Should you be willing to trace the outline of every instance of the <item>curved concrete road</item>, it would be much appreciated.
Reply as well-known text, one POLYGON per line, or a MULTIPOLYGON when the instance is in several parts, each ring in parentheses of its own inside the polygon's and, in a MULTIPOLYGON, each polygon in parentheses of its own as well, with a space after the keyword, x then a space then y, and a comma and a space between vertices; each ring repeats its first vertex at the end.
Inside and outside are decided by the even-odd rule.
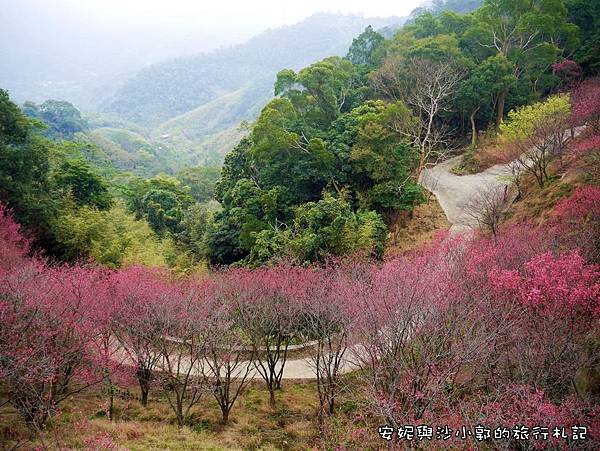
MULTIPOLYGON (((460 163, 462 156, 457 156, 425 170, 422 175, 420 183, 435 195, 452 226, 450 231, 457 233, 473 226, 473 219, 466 215, 464 205, 484 187, 496 185, 502 186, 508 184, 506 177, 511 175, 511 169, 509 165, 496 165, 478 174, 458 176, 451 172, 452 168, 460 163)), ((282 379, 315 379, 314 362, 308 357, 297 359, 288 359, 285 365, 282 379)), ((356 369, 356 349, 348 349, 341 365, 340 372, 346 373, 356 369)), ((249 378, 257 379, 262 376, 254 369, 249 372, 249 378)))
MULTIPOLYGON (((496 165, 480 173, 469 175, 457 176, 451 172, 452 168, 459 164, 462 156, 457 156, 424 170, 419 183, 434 194, 451 224, 451 230, 454 234, 474 226, 474 220, 465 212, 465 204, 484 187, 509 185, 507 178, 512 174, 510 165, 496 165)), ((285 365, 282 379, 315 379, 314 364, 310 357, 295 359, 288 359, 285 365)), ((355 362, 356 348, 347 350, 340 369, 340 373, 346 373, 358 368, 355 362)), ((249 373, 248 378, 257 379, 261 378, 260 374, 253 368, 249 373)))
POLYGON ((452 226, 450 230, 454 233, 476 226, 475 219, 466 212, 465 205, 484 188, 496 186, 509 186, 508 177, 512 175, 511 164, 505 165, 501 164, 493 166, 482 172, 468 175, 455 175, 450 171, 461 162, 462 156, 457 156, 424 170, 419 183, 434 194, 452 226))
MULTIPOLYGON (((513 163, 495 165, 479 173, 459 176, 452 173, 452 169, 461 162, 462 155, 458 155, 423 171, 419 183, 435 195, 446 216, 451 225, 450 232, 455 233, 465 232, 470 229, 477 227, 476 219, 468 213, 468 208, 465 208, 469 201, 479 194, 482 190, 510 185, 510 178, 513 174, 513 163)), ((315 379, 310 358, 295 360, 288 360, 284 369, 283 379, 315 379)), ((352 355, 353 349, 349 349, 342 365, 341 372, 348 372, 356 368, 356 364, 352 362, 352 355)), ((578 136, 585 127, 579 127, 574 130, 574 136, 578 136)), ((260 376, 256 373, 253 377, 260 376)), ((569 135, 564 139, 570 139, 569 135)))
MULTIPOLYGON (((513 167, 517 161, 506 164, 497 164, 479 173, 459 176, 452 173, 451 169, 461 163, 462 156, 456 156, 432 167, 425 169, 420 179, 420 184, 434 194, 452 226, 450 230, 454 233, 476 226, 476 222, 465 207, 467 203, 483 189, 506 186, 510 184, 508 177, 513 175, 513 167)), ((585 125, 573 129, 570 134, 566 129, 563 139, 567 141, 579 135, 586 129, 585 125)), ((517 165, 517 170, 523 170, 522 165, 517 165)))
MULTIPOLYGON (((425 170, 420 180, 421 185, 434 194, 451 224, 451 233, 459 233, 475 226, 474 219, 465 212, 465 204, 485 187, 498 186, 504 186, 509 184, 507 177, 511 176, 512 172, 510 165, 496 165, 480 173, 459 176, 452 173, 452 168, 460 163, 462 156, 457 156, 445 161, 425 170)), ((311 358, 303 358, 301 359, 289 359, 286 363, 283 374, 283 379, 316 379, 311 358)), ((345 373, 357 368, 353 360, 353 349, 348 349, 341 367, 341 372, 345 373)), ((254 378, 261 378, 257 371, 252 371, 250 377, 254 378)))

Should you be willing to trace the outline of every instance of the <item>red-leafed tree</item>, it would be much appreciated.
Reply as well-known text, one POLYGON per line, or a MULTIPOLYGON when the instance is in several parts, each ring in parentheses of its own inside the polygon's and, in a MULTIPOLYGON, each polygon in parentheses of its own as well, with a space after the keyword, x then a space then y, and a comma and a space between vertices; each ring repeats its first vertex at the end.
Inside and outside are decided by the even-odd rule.
POLYGON ((312 280, 301 303, 299 335, 304 343, 311 343, 309 360, 315 374, 319 401, 319 417, 334 413, 337 399, 341 391, 340 380, 343 371, 352 365, 348 356, 348 349, 351 345, 353 323, 357 316, 355 297, 357 289, 361 288, 361 276, 369 273, 368 265, 358 265, 340 266, 336 263, 318 272, 314 270, 306 275, 312 280))
POLYGON ((588 122, 596 132, 600 132, 600 78, 592 78, 585 81, 572 92, 570 97, 571 101, 571 123, 573 127, 584 125, 588 122))
POLYGON ((114 321, 115 327, 113 331, 129 362, 133 366, 140 388, 142 405, 147 406, 149 393, 161 356, 158 342, 164 330, 160 306, 168 300, 168 285, 165 280, 166 275, 162 272, 141 267, 130 267, 114 273, 111 279, 112 291, 112 296, 117 298, 114 321))
POLYGON ((0 331, 0 371, 8 387, 9 401, 19 412, 31 427, 39 429, 56 410, 59 404, 70 396, 103 379, 103 373, 97 371, 90 347, 96 333, 90 315, 93 299, 103 281, 98 271, 78 266, 70 267, 62 266, 51 268, 38 262, 31 262, 3 271, 0 286, 0 316, 2 320, 0 331))
POLYGON ((237 291, 228 285, 237 281, 230 277, 217 277, 213 284, 212 293, 206 316, 206 325, 208 332, 206 346, 206 356, 203 362, 204 373, 210 384, 211 390, 220 408, 224 425, 228 423, 231 410, 248 383, 254 367, 254 350, 245 338, 243 332, 235 321, 236 315, 235 308, 236 300, 229 297, 237 291))
POLYGON ((236 282, 229 285, 236 290, 230 297, 235 300, 236 321, 247 336, 256 358, 254 366, 267 385, 270 405, 275 407, 275 391, 280 389, 290 344, 297 334, 299 301, 306 289, 305 270, 284 265, 270 268, 262 268, 251 271, 240 270, 230 272, 222 277, 232 277, 236 282))
POLYGON ((157 303, 152 306, 160 331, 157 337, 156 344, 160 357, 158 366, 161 384, 166 393, 170 405, 176 416, 178 426, 183 426, 187 420, 191 408, 196 405, 207 391, 207 387, 203 371, 203 365, 206 352, 206 345, 208 338, 213 331, 209 328, 210 324, 207 320, 207 292, 208 288, 206 283, 192 283, 185 281, 176 284, 170 283, 161 302, 157 303))

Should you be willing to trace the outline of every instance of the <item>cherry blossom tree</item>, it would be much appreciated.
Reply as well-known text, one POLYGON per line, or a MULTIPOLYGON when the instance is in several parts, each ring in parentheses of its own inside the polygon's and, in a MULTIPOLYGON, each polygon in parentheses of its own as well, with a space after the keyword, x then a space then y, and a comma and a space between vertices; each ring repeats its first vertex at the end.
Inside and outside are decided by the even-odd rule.
POLYGON ((115 395, 125 395, 119 388, 119 384, 127 384, 135 380, 127 355, 114 332, 119 327, 116 322, 120 299, 114 293, 111 283, 113 279, 107 270, 101 276, 103 281, 98 285, 94 294, 94 299, 90 309, 91 318, 95 333, 90 344, 90 355, 93 363, 104 376, 104 391, 108 397, 106 411, 108 419, 112 421, 114 417, 115 407, 115 395))
POLYGON ((165 280, 166 275, 158 271, 141 267, 129 267, 113 273, 111 282, 113 289, 112 296, 116 297, 118 307, 115 312, 114 327, 113 331, 125 353, 129 362, 134 366, 141 393, 141 404, 147 406, 149 393, 161 355, 158 345, 161 336, 164 332, 163 321, 160 310, 160 305, 168 301, 168 285, 165 280))
POLYGON ((600 437, 597 425, 590 421, 597 413, 597 408, 588 406, 580 399, 571 397, 559 403, 552 399, 541 389, 526 384, 500 384, 490 395, 470 406, 471 416, 490 428, 506 428, 510 429, 509 438, 495 439, 492 435, 489 440, 495 449, 506 450, 518 448, 535 449, 547 449, 572 448, 594 449, 598 447, 600 437), (588 429, 585 441, 575 442, 571 440, 571 428, 584 426, 588 429), (533 434, 536 429, 547 434, 547 438, 543 440, 533 434), (553 434, 556 427, 560 428, 558 436, 553 434), (565 440, 561 433, 562 427, 567 435, 565 440), (530 432, 524 435, 519 434, 518 430, 530 432))
POLYGON ((0 202, 0 266, 3 268, 10 268, 20 263, 22 263, 30 251, 30 242, 22 233, 19 225, 12 218, 10 210, 0 202))
POLYGON ((597 267, 588 265, 576 250, 557 257, 548 252, 531 259, 519 269, 490 271, 490 287, 503 310, 514 303, 520 304, 523 309, 515 320, 511 333, 514 337, 509 348, 505 349, 506 372, 501 378, 515 383, 526 384, 541 388, 550 395, 558 397, 576 386, 576 373, 590 363, 590 354, 585 350, 595 333, 594 316, 600 302, 600 272, 597 267))
POLYGON ((571 88, 577 85, 581 80, 583 76, 583 71, 581 67, 578 63, 572 60, 566 59, 566 60, 556 63, 552 65, 552 71, 553 75, 559 77, 566 88, 571 88))
POLYGON ((90 353, 90 345, 96 334, 89 314, 95 292, 99 289, 102 279, 97 270, 77 266, 70 267, 64 266, 50 267, 38 262, 21 265, 3 272, 0 293, 0 314, 2 321, 0 332, 0 372, 5 380, 10 394, 9 401, 33 429, 40 429, 64 400, 103 379, 102 373, 97 371, 90 353))
POLYGON ((160 330, 156 340, 156 344, 160 357, 157 367, 160 371, 159 375, 162 386, 166 393, 170 405, 176 416, 177 423, 180 427, 184 425, 192 407, 196 405, 207 391, 207 386, 202 369, 208 336, 214 332, 206 327, 211 324, 206 321, 206 309, 209 305, 206 301, 207 284, 184 282, 176 284, 170 284, 167 289, 165 298, 153 306, 160 330))
POLYGON ((420 420, 429 412, 441 408, 467 381, 459 381, 458 376, 462 369, 469 365, 476 365, 484 359, 484 352, 501 332, 486 329, 481 321, 483 308, 488 300, 485 296, 470 299, 454 281, 454 261, 460 259, 460 247, 449 241, 440 243, 414 256, 396 259, 373 271, 370 282, 364 285, 363 293, 356 298, 364 312, 357 327, 358 339, 364 345, 353 350, 358 364, 368 372, 365 380, 366 394, 375 413, 384 418, 393 428, 420 420))
POLYGON ((342 371, 349 363, 347 356, 348 348, 351 344, 353 322, 357 314, 354 301, 355 292, 360 283, 356 278, 369 269, 367 265, 354 265, 342 266, 337 262, 318 272, 316 270, 306 275, 312 279, 301 304, 299 335, 304 343, 315 342, 310 348, 311 353, 309 358, 315 375, 319 400, 319 417, 326 413, 334 414, 336 402, 341 390, 340 379, 342 371))
POLYGON ((592 127, 596 133, 600 132, 600 78, 591 78, 580 84, 576 89, 572 91, 570 98, 571 102, 571 115, 570 120, 572 127, 584 125, 588 122, 592 127))
POLYGON ((236 284, 229 284, 236 291, 229 297, 235 299, 236 321, 247 336, 255 356, 255 368, 268 386, 270 406, 275 407, 275 391, 281 388, 281 382, 290 344, 297 334, 299 300, 306 288, 304 276, 306 271, 283 264, 273 268, 260 268, 252 271, 242 270, 232 271, 222 277, 232 277, 236 284))
POLYGON ((213 283, 213 296, 207 310, 206 325, 208 332, 206 346, 206 356, 203 363, 204 373, 209 380, 212 393, 221 409, 223 424, 228 423, 231 410, 250 380, 250 376, 254 367, 254 349, 250 347, 241 330, 235 320, 235 300, 228 297, 236 291, 227 285, 236 281, 229 277, 217 278, 213 283))
POLYGON ((560 201, 553 210, 551 234, 567 249, 579 248, 583 256, 590 262, 600 263, 600 188, 589 186, 577 188, 573 195, 560 201))

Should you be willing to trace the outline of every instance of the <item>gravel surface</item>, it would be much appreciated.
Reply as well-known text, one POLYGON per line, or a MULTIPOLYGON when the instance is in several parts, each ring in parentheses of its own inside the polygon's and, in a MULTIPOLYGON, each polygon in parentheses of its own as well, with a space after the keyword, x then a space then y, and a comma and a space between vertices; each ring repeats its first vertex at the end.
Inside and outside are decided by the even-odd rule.
POLYGON ((480 173, 467 175, 454 175, 451 170, 460 163, 462 156, 457 156, 425 170, 422 175, 420 183, 435 195, 451 224, 451 232, 456 233, 474 227, 474 219, 466 213, 465 206, 481 189, 491 187, 495 185, 502 186, 508 185, 507 177, 512 173, 509 165, 495 165, 480 173))

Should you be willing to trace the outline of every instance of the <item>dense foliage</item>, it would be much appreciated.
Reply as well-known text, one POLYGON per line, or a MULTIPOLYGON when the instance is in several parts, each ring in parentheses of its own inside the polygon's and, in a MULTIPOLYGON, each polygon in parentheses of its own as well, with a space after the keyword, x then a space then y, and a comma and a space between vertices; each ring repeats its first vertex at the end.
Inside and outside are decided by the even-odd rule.
MULTIPOLYGON (((288 68, 279 72, 275 85, 275 98, 263 108, 249 135, 227 156, 216 193, 225 210, 217 215, 214 229, 209 232, 209 257, 213 263, 226 264, 241 260, 252 265, 283 255, 303 261, 321 260, 323 254, 341 255, 342 225, 335 240, 323 229, 302 219, 308 213, 327 219, 324 209, 330 209, 337 198, 339 220, 344 223, 345 202, 357 216, 376 211, 389 224, 398 211, 410 211, 424 198, 417 181, 425 166, 444 157, 452 146, 470 135, 472 145, 476 147, 480 128, 500 128, 508 110, 528 104, 554 91, 561 84, 570 88, 581 76, 577 63, 564 59, 582 45, 578 27, 569 21, 569 10, 563 1, 523 3, 490 0, 471 13, 460 15, 453 12, 425 12, 387 41, 370 27, 354 40, 346 58, 329 57, 297 72, 288 68), (320 243, 318 252, 312 251, 314 243, 320 243)), ((552 101, 510 113, 510 123, 501 130, 517 157, 536 144, 546 165, 562 153, 563 134, 570 114, 568 101, 563 99, 560 113, 549 118, 545 109, 552 108, 552 101), (560 149, 547 149, 552 139, 560 149)), ((372 235, 367 245, 349 248, 377 255, 381 233, 372 235)), ((542 168, 534 172, 542 186, 547 175, 542 168)), ((359 224, 357 236, 365 233, 359 224)))
MULTIPOLYGON (((113 272, 93 265, 53 266, 38 257, 28 257, 29 244, 3 206, 0 212, 0 312, 4 321, 0 334, 0 373, 8 389, 2 395, 34 432, 42 430, 65 400, 92 385, 106 384, 106 415, 111 420, 114 394, 119 385, 138 381, 143 406, 152 401, 148 394, 158 386, 168 395, 177 425, 192 424, 192 408, 208 396, 216 398, 226 424, 252 371, 266 382, 272 407, 277 405, 276 391, 285 388, 282 377, 293 339, 310 340, 315 344, 308 350, 317 382, 320 420, 336 412, 344 373, 358 367, 350 395, 381 422, 395 428, 408 424, 447 425, 455 431, 462 425, 480 424, 490 427, 586 427, 583 449, 595 449, 600 439, 597 421, 598 322, 600 318, 600 271, 590 258, 598 255, 598 241, 583 238, 600 229, 600 190, 584 187, 556 207, 551 221, 541 228, 527 223, 501 229, 497 236, 445 237, 413 254, 375 266, 361 262, 323 267, 295 267, 285 264, 253 270, 237 269, 218 273, 210 278, 174 279, 161 270, 135 266, 113 272)), ((494 447, 513 443, 510 437, 467 438, 487 442, 494 447)), ((572 439, 570 435, 550 438, 558 447, 572 439)), ((458 437, 452 438, 459 449, 468 444, 458 437)), ((350 445, 359 437, 353 434, 342 439, 350 445)), ((514 441, 536 444, 534 436, 514 441)), ((373 429, 367 437, 378 437, 373 429)))
MULTIPOLYGON (((48 256, 64 261, 84 260, 90 258, 113 267, 135 263, 142 263, 159 266, 190 265, 191 257, 178 262, 180 252, 171 236, 160 237, 149 226, 146 218, 151 219, 151 226, 160 233, 168 227, 175 230, 185 211, 195 200, 187 193, 192 189, 180 187, 181 181, 164 176, 144 183, 155 190, 146 189, 139 200, 141 210, 131 209, 138 219, 124 209, 122 197, 134 198, 122 195, 123 176, 108 162, 99 158, 95 147, 79 140, 66 141, 65 116, 55 115, 54 119, 42 118, 49 128, 44 128, 43 124, 24 115, 10 99, 5 91, 0 91, 0 200, 10 207, 15 217, 35 239, 35 247, 44 251, 48 256), (61 133, 48 135, 55 140, 50 142, 43 136, 54 125, 61 133), (179 197, 172 199, 174 190, 179 197)), ((199 199, 207 199, 214 186, 215 173, 204 178, 205 170, 201 170, 192 183, 199 199)), ((136 193, 137 179, 132 179, 128 192, 136 193)))
POLYGON ((56 138, 68 139, 73 137, 75 133, 83 131, 88 128, 87 122, 81 117, 81 113, 70 103, 65 101, 47 100, 40 105, 30 102, 26 102, 23 106, 23 112, 28 116, 42 121, 48 125, 48 129, 45 134, 51 138, 58 139, 56 138))

